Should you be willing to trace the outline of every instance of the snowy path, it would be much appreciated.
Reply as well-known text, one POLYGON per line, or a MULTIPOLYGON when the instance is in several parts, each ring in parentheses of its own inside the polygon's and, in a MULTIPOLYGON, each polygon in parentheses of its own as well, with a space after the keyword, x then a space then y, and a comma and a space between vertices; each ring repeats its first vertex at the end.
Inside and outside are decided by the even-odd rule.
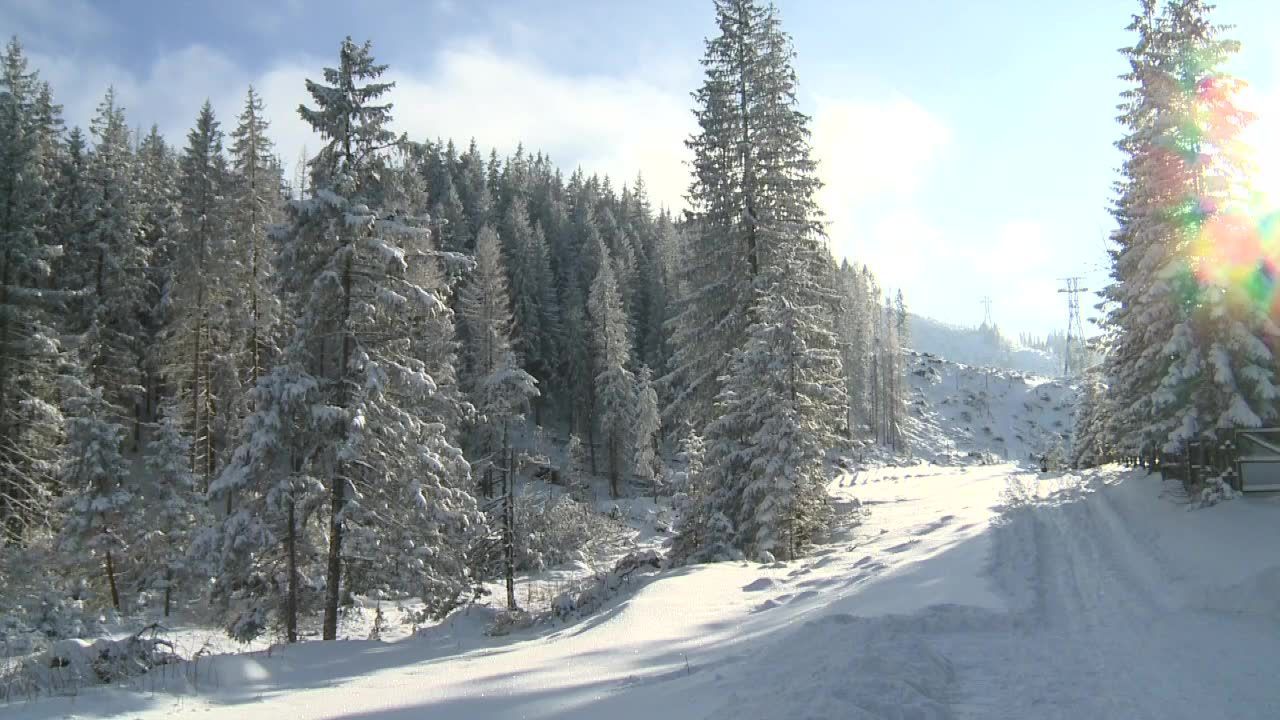
MULTIPOLYGON (((998 632, 962 634, 938 639, 941 651, 953 660, 960 680, 956 716, 978 718, 1280 718, 1280 690, 1274 683, 1280 664, 1280 630, 1275 617, 1235 614, 1196 606, 1205 594, 1167 559, 1179 553, 1176 543, 1155 544, 1159 539, 1198 542, 1190 533, 1160 535, 1141 514, 1152 511, 1149 498, 1113 486, 1089 487, 1072 477, 1035 489, 1012 477, 1016 505, 1005 510, 995 530, 998 557, 1017 559, 996 569, 1013 596, 1030 599, 1026 609, 1011 615, 1012 627, 998 632), (1149 506, 1133 505, 1136 498, 1149 506)), ((1154 478, 1133 478, 1132 483, 1158 483, 1154 478)), ((1235 559, 1225 553, 1221 561, 1229 566, 1235 559)))
POLYGON ((1160 495, 1158 479, 1112 472, 1047 477, 1005 466, 885 468, 832 484, 837 499, 860 498, 869 510, 862 526, 804 561, 763 566, 743 563, 689 568, 668 574, 588 620, 539 634, 503 639, 485 638, 466 617, 421 637, 393 643, 308 643, 275 655, 219 659, 216 687, 176 695, 102 691, 0 708, 0 716, 17 720, 72 717, 342 718, 349 720, 408 720, 412 718, 719 718, 1086 718, 1090 719, 1280 718, 1280 502, 1254 498, 1194 512, 1160 495))

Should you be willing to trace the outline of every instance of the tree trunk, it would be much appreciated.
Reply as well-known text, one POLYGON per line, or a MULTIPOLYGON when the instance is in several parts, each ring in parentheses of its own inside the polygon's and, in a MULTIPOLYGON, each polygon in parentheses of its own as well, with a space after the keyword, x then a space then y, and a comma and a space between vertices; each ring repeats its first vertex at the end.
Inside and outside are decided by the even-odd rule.
POLYGON ((105 561, 109 585, 113 608, 119 613, 121 607, 111 551, 107 550, 105 556, 105 561))
POLYGON ((616 433, 611 431, 609 434, 608 443, 609 450, 608 454, 611 497, 615 499, 619 498, 619 480, 618 445, 616 433))
POLYGON ((514 585, 515 558, 514 547, 514 485, 512 472, 513 458, 509 446, 505 424, 504 423, 503 438, 503 456, 506 461, 506 468, 504 468, 504 486, 505 494, 503 515, 504 519, 503 533, 505 564, 505 580, 508 608, 511 612, 517 610, 514 585))
POLYGON ((164 606, 163 613, 164 617, 168 618, 170 616, 172 588, 172 568, 167 568, 165 578, 164 606))
MULTIPOLYGON (((200 394, 201 384, 200 361, 202 334, 200 326, 201 320, 197 310, 196 323, 194 333, 193 350, 191 360, 191 374, 192 392, 191 401, 192 423, 192 440, 190 465, 193 473, 197 472, 199 455, 200 409, 200 394)), ((205 474, 203 488, 207 493, 209 477, 205 474)))
POLYGON ((288 572, 287 595, 285 611, 287 642, 292 643, 297 643, 298 585, 296 535, 296 516, 294 500, 291 496, 287 503, 287 521, 286 542, 288 557, 288 572))
MULTIPOLYGON (((343 523, 341 514, 345 504, 345 492, 348 479, 340 466, 335 468, 334 476, 331 480, 329 549, 328 554, 326 591, 322 635, 323 640, 336 640, 338 603, 340 598, 341 554, 343 534, 343 523)), ((342 279, 343 303, 340 326, 342 337, 342 347, 339 362, 337 407, 345 410, 347 406, 346 394, 348 367, 353 344, 349 325, 350 315, 353 258, 349 249, 345 261, 342 279)))
POLYGON ((751 130, 748 93, 748 62, 746 53, 749 41, 750 23, 743 7, 739 5, 738 30, 740 34, 738 43, 739 101, 739 110, 741 125, 740 161, 742 165, 742 183, 744 206, 748 220, 746 243, 747 257, 753 286, 760 273, 760 262, 755 219, 754 194, 755 186, 751 152, 751 130))
POLYGON ((587 417, 586 428, 587 443, 589 450, 590 468, 593 475, 597 474, 596 446, 594 432, 594 412, 589 412, 587 417))

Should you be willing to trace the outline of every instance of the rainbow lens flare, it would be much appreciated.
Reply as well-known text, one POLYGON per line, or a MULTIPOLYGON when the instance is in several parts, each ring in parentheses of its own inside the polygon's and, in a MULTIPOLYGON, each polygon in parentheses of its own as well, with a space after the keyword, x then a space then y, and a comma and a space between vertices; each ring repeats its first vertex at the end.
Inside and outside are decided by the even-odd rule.
POLYGON ((1252 152, 1241 136, 1255 116, 1242 108, 1240 100, 1248 86, 1241 80, 1217 73, 1191 81, 1204 70, 1193 60, 1184 68, 1178 83, 1181 96, 1177 104, 1184 115, 1150 157, 1171 177, 1192 178, 1192 192, 1168 209, 1168 218, 1180 229, 1179 267, 1171 278, 1176 294, 1191 308, 1210 293, 1222 293, 1232 305, 1244 304, 1280 319, 1280 295, 1276 283, 1280 270, 1280 213, 1269 207, 1269 199, 1250 188, 1252 152))

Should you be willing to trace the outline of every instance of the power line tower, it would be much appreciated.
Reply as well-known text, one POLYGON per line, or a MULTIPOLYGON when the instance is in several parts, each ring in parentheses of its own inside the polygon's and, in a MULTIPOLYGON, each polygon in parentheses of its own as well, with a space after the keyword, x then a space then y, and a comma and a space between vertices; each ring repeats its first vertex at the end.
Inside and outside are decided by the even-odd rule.
POLYGON ((1058 293, 1067 295, 1068 305, 1068 320, 1066 338, 1064 366, 1064 375, 1070 377, 1073 339, 1078 340, 1082 347, 1084 343, 1084 334, 1079 299, 1080 294, 1088 292, 1088 288, 1080 288, 1081 277, 1061 278, 1067 287, 1058 289, 1058 293))
POLYGON ((988 296, 986 296, 981 299, 980 303, 984 306, 984 316, 983 325, 988 326, 993 326, 991 309, 992 303, 992 299, 988 296))

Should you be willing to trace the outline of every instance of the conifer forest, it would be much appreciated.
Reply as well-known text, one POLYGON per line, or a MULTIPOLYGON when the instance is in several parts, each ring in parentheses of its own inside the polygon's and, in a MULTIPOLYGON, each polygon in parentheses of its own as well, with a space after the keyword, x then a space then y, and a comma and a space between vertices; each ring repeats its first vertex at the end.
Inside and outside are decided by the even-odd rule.
MULTIPOLYGON (((927 181, 897 178, 929 144, 915 114, 875 124, 873 109, 831 126, 835 101, 808 95, 799 68, 829 81, 844 49, 817 42, 823 13, 863 13, 855 53, 891 53, 875 23, 895 23, 905 8, 819 8, 778 0, 702 0, 679 8, 701 53, 672 60, 697 80, 681 97, 689 130, 665 149, 683 162, 677 188, 641 160, 622 177, 577 158, 562 162, 534 138, 405 131, 415 100, 375 36, 353 30, 326 39, 327 61, 307 70, 297 108, 270 82, 243 86, 236 105, 205 100, 178 135, 129 103, 138 93, 128 77, 109 80, 82 121, 83 97, 58 94, 69 63, 50 47, 56 12, 113 12, 96 4, 0 2, 0 121, 0 715, 22 720, 62 717, 408 718, 498 717, 1129 718, 1276 717, 1280 694, 1262 670, 1278 663, 1275 543, 1280 540, 1280 348, 1277 213, 1268 189, 1268 96, 1237 74, 1270 10, 1222 0, 1132 0, 1058 22, 1049 8, 977 7, 954 30, 1037 21, 1048 54, 1078 28, 1113 44, 1098 59, 1101 108, 1063 101, 1053 112, 1081 116, 1077 146, 1102 127, 1100 172, 1089 176, 1104 240, 1056 239, 1053 216, 1007 225, 1022 234, 990 242, 967 237, 968 211, 945 205, 937 237, 903 218, 907 202, 932 202, 927 181), (1069 259, 1045 272, 1067 284, 1033 297, 1017 266, 1040 257, 1069 259), (877 178, 855 186, 870 200, 844 196, 854 169, 877 178), (860 149, 832 162, 832 137, 860 149), (974 309, 987 309, 978 328, 953 319, 974 309), (986 297, 965 295, 974 278, 988 278, 986 297), (314 139, 297 157, 294 123, 314 139)), ((1017 184, 1054 194, 1073 170, 1016 151, 1017 184)), ((963 74, 981 60, 922 50, 938 84, 989 82, 963 74)), ((988 79, 994 86, 1042 56, 1018 43, 988 79)), ((441 18, 516 11, 497 4, 438 3, 441 18)), ((989 126, 1020 122, 1012 109, 970 107, 989 126)), ((1011 106, 1043 102, 1038 89, 1000 89, 1011 106)), ((974 142, 976 131, 951 114, 950 146, 974 142)), ((915 16, 922 48, 945 21, 915 16)), ((616 26, 600 38, 659 31, 616 26)), ((588 37, 603 15, 582 15, 588 37)))

